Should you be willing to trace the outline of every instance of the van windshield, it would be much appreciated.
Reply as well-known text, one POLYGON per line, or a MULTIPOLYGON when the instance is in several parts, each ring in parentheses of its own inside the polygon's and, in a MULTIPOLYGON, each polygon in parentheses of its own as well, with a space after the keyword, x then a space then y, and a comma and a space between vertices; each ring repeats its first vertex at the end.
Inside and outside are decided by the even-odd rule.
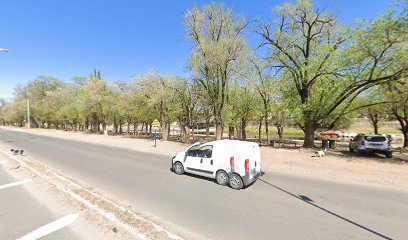
POLYGON ((366 136, 363 138, 367 141, 372 142, 385 142, 386 140, 387 139, 383 136, 366 136))

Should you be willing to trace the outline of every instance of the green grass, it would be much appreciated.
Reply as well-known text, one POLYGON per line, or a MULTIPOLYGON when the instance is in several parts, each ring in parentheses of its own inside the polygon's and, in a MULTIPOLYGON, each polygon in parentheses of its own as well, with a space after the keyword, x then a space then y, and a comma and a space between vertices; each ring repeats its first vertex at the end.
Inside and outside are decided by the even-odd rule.
MULTIPOLYGON (((292 127, 285 127, 283 131, 283 138, 286 139, 303 139, 304 137, 304 133, 301 129, 292 127)), ((346 131, 350 132, 367 134, 372 133, 374 132, 373 128, 369 126, 364 126, 360 127, 360 126, 352 127, 346 130, 346 131)), ((401 132, 398 128, 392 127, 379 127, 379 133, 382 134, 401 134, 401 132)), ((258 137, 258 128, 254 127, 248 127, 247 130, 247 137, 252 138, 258 137)), ((276 127, 270 127, 269 130, 269 138, 272 139, 278 138, 278 135, 276 127)), ((266 132, 264 128, 264 126, 261 132, 262 138, 266 138, 266 132)), ((320 131, 316 131, 315 136, 315 137, 319 137, 320 135, 320 131)))
MULTIPOLYGON (((371 127, 356 127, 354 128, 350 128, 348 131, 350 132, 361 133, 365 134, 374 133, 374 129, 371 127)), ((379 127, 379 134, 401 134, 401 132, 398 128, 390 127, 379 127)))
MULTIPOLYGON (((297 128, 289 127, 283 129, 283 138, 292 139, 299 139, 303 138, 304 134, 302 130, 297 128)), ((250 127, 250 128, 247 129, 247 137, 254 138, 255 136, 258 137, 258 130, 259 129, 250 127)), ((270 127, 269 130, 269 137, 270 139, 274 138, 278 138, 278 133, 276 127, 270 127)), ((266 132, 264 128, 263 128, 261 132, 262 137, 265 138, 266 138, 266 132)))

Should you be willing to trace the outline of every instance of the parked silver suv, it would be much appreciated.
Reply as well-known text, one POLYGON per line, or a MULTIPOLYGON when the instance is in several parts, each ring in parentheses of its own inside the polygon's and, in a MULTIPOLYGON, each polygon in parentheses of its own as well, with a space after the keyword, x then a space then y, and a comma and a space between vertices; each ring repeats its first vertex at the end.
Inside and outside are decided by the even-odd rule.
POLYGON ((362 152, 368 152, 379 153, 386 154, 384 155, 388 158, 392 158, 392 153, 391 140, 385 136, 381 135, 372 135, 358 134, 357 136, 350 140, 349 148, 351 152, 357 151, 357 155, 358 154, 362 152))

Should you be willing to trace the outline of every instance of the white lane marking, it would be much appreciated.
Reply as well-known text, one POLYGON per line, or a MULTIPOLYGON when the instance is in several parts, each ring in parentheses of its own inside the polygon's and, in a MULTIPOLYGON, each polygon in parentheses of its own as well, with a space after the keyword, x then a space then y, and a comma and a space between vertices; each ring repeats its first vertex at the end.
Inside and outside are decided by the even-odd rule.
POLYGON ((26 179, 22 180, 10 183, 3 185, 0 186, 0 190, 16 186, 24 184, 31 181, 31 179, 26 179))
POLYGON ((80 214, 70 214, 68 215, 63 217, 59 219, 41 227, 17 239, 18 240, 35 240, 41 238, 62 228, 72 223, 76 220, 79 215, 80 214))
MULTIPOLYGON (((140 230, 136 227, 131 226, 124 222, 120 220, 112 213, 104 210, 97 205, 93 204, 86 199, 78 195, 60 183, 57 182, 53 179, 47 175, 41 174, 38 170, 31 167, 24 162, 27 161, 37 165, 39 164, 34 161, 24 156, 14 156, 8 153, 7 148, 0 145, 0 149, 6 150, 3 152, 8 155, 12 159, 31 170, 35 174, 56 187, 63 192, 69 195, 74 199, 80 202, 85 205, 89 208, 95 210, 99 214, 104 217, 108 220, 118 225, 123 228, 131 234, 141 240, 146 240, 149 238, 137 230, 140 230), (25 159, 25 161, 22 160, 25 159)), ((160 232, 165 232, 170 239, 175 240, 183 240, 183 238, 166 230, 163 228, 148 220, 138 216, 135 213, 131 212, 129 213, 137 219, 145 222, 152 225, 154 228, 160 232)), ((62 180, 67 182, 72 185, 77 186, 79 189, 84 190, 101 199, 110 203, 119 209, 123 211, 127 211, 126 209, 107 199, 98 194, 94 193, 67 179, 55 173, 52 173, 56 176, 62 180)))

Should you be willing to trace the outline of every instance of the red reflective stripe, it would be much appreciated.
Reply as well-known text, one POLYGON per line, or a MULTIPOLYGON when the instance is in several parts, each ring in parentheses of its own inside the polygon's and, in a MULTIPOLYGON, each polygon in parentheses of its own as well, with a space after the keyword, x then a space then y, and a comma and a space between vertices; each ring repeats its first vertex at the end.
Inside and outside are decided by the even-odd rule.
POLYGON ((230 168, 233 169, 234 169, 234 157, 230 157, 230 168))
POLYGON ((246 159, 245 162, 245 172, 248 173, 249 173, 249 159, 246 159))

